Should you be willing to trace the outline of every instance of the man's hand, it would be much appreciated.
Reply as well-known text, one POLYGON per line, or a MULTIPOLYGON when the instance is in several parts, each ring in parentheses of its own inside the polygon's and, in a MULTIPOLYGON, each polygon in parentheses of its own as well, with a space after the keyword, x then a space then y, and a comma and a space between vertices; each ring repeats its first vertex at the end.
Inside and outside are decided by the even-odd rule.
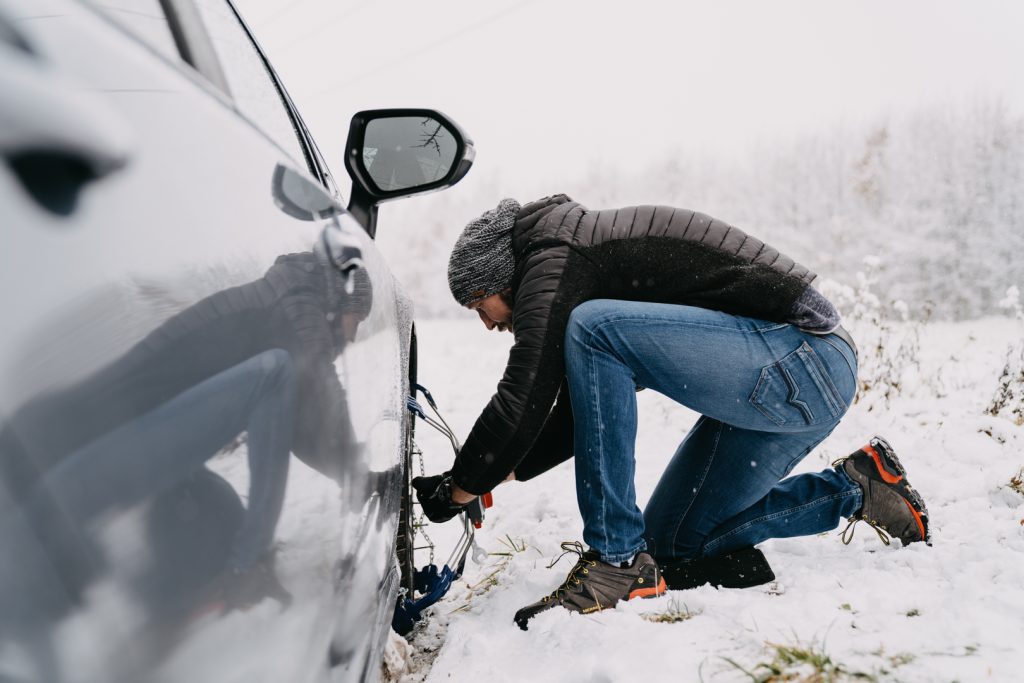
POLYGON ((448 521, 464 510, 465 504, 455 503, 452 498, 453 488, 450 471, 440 475, 413 478, 412 483, 424 513, 431 522, 440 523, 448 521))
POLYGON ((475 500, 477 496, 466 491, 453 482, 452 485, 452 491, 451 498, 454 503, 462 505, 467 505, 475 500))

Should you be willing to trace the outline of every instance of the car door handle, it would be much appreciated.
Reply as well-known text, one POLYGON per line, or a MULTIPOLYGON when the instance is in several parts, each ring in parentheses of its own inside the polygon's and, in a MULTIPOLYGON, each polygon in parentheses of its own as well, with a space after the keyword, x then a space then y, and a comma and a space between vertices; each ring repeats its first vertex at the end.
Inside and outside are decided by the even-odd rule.
POLYGON ((106 176, 127 164, 132 146, 128 125, 118 113, 96 96, 60 73, 56 68, 28 50, 0 40, 0 90, 4 95, 0 102, 0 153, 33 198, 48 210, 65 216, 73 210, 81 187, 87 183, 106 176))
POLYGON ((339 219, 338 224, 326 227, 321 233, 320 244, 323 251, 332 264, 344 275, 349 275, 358 268, 365 268, 362 247, 355 231, 361 229, 348 214, 343 214, 339 219), (348 224, 355 224, 354 228, 348 224))
POLYGON ((311 221, 333 217, 344 213, 344 207, 320 184, 312 180, 305 174, 299 172, 281 163, 277 163, 274 169, 272 179, 272 192, 275 205, 285 213, 300 220, 311 221))

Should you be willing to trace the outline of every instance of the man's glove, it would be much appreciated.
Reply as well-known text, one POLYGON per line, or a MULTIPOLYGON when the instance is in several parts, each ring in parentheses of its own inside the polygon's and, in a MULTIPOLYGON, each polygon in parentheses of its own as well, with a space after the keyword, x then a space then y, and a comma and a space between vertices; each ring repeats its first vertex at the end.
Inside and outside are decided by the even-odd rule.
POLYGON ((464 510, 466 506, 452 501, 452 484, 451 471, 442 474, 428 477, 416 477, 411 480, 424 513, 431 522, 440 523, 448 521, 464 510))

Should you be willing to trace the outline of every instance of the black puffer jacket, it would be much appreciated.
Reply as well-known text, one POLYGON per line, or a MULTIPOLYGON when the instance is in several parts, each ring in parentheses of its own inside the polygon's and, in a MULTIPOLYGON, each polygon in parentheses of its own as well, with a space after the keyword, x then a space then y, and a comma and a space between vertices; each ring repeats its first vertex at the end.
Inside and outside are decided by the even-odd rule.
POLYGON ((472 494, 487 492, 514 470, 518 479, 527 480, 572 456, 572 420, 563 360, 564 335, 571 310, 587 300, 605 298, 691 305, 778 322, 797 322, 794 304, 817 276, 761 241, 728 224, 696 212, 661 206, 642 206, 613 210, 591 211, 561 194, 523 206, 511 234, 515 259, 513 326, 516 340, 498 390, 479 417, 454 465, 453 482, 472 494))

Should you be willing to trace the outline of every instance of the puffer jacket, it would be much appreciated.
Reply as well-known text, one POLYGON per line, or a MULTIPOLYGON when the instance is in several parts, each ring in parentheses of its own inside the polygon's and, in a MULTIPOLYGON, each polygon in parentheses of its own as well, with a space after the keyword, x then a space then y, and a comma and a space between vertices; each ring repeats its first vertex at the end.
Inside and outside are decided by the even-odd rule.
POLYGON ((601 298, 690 305, 777 322, 800 322, 798 302, 817 275, 763 242, 730 225, 697 212, 662 206, 642 206, 592 212, 564 195, 555 195, 521 207, 511 235, 516 266, 512 285, 514 344, 497 391, 476 422, 453 466, 453 481, 467 492, 486 493, 514 470, 519 481, 529 479, 572 456, 572 416, 563 358, 564 335, 571 311, 585 301, 601 298))

